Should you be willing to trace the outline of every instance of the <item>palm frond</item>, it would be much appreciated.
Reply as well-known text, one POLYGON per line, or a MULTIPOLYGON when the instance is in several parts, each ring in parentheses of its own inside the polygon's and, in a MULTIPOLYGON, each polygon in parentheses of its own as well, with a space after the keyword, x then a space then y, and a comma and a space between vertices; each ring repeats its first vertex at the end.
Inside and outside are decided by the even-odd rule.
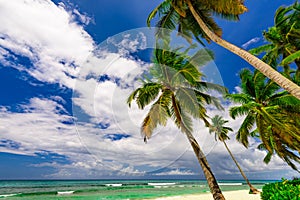
POLYGON ((183 88, 178 88, 177 92, 176 93, 176 99, 181 100, 178 102, 181 108, 191 115, 196 118, 199 118, 199 107, 197 97, 193 89, 183 88))
POLYGON ((269 151, 265 157, 264 157, 263 161, 267 164, 271 161, 272 155, 269 151))
POLYGON ((169 90, 165 90, 160 96, 156 102, 152 105, 146 117, 143 121, 141 128, 141 132, 144 137, 145 141, 149 139, 151 136, 155 128, 159 125, 166 126, 167 121, 170 116, 171 118, 169 108, 171 104, 171 98, 170 96, 171 94, 169 90))
POLYGON ((180 107, 179 101, 175 99, 175 101, 172 101, 172 105, 170 109, 170 113, 173 120, 176 126, 184 133, 191 133, 193 130, 192 124, 192 120, 188 114, 180 107), (175 109, 179 112, 180 113, 176 113, 175 109))
POLYGON ((239 15, 244 13, 248 11, 248 9, 244 6, 243 1, 237 0, 230 0, 232 1, 224 0, 202 0, 201 3, 202 4, 210 9, 214 12, 219 14, 220 15, 239 15))
POLYGON ((249 144, 248 139, 249 135, 250 137, 250 131, 253 127, 255 123, 255 116, 251 113, 247 115, 238 131, 238 134, 236 135, 236 139, 246 147, 248 147, 249 144))
POLYGON ((179 19, 178 29, 179 35, 184 37, 189 43, 192 43, 192 37, 194 36, 197 41, 202 45, 205 46, 204 42, 198 37, 203 37, 204 34, 202 30, 199 26, 197 22, 194 18, 190 11, 188 11, 185 18, 181 17, 179 19))
POLYGON ((284 6, 280 7, 279 7, 276 12, 274 19, 274 22, 276 27, 280 27, 283 23, 289 19, 289 18, 290 17, 285 15, 293 9, 293 7, 292 6, 286 7, 282 7, 284 6))
POLYGON ((157 15, 158 12, 160 15, 169 11, 170 9, 170 1, 168 0, 163 1, 161 4, 160 4, 148 15, 147 22, 147 26, 149 27, 151 26, 150 23, 153 18, 157 15))
POLYGON ((228 95, 224 96, 235 103, 246 104, 254 100, 253 99, 252 97, 251 97, 247 94, 242 93, 240 94, 226 94, 228 95))
MULTIPOLYGON (((276 95, 280 93, 278 92, 280 88, 274 81, 270 80, 268 80, 264 86, 260 88, 261 92, 260 93, 259 99, 262 101, 266 101, 267 100, 269 101, 276 95)), ((284 93, 286 93, 285 91, 284 93)))
POLYGON ((140 109, 145 109, 143 108, 157 98, 158 95, 160 90, 162 89, 162 85, 155 83, 145 83, 143 86, 143 87, 137 89, 128 97, 127 102, 129 105, 130 107, 131 105, 132 100, 135 100, 137 104, 140 109))
POLYGON ((283 108, 290 108, 294 109, 291 111, 295 112, 300 113, 300 100, 289 94, 285 94, 280 96, 275 96, 270 99, 270 104, 273 105, 278 105, 283 108))
POLYGON ((204 66, 208 63, 212 61, 214 59, 214 55, 212 51, 207 49, 201 49, 197 51, 189 60, 189 61, 193 66, 198 67, 204 66))
POLYGON ((188 65, 185 65, 182 69, 178 70, 177 74, 188 81, 190 83, 194 83, 198 81, 200 81, 201 77, 203 76, 196 67, 190 64, 186 64, 188 65))
MULTIPOLYGON (((172 6, 169 11, 160 18, 156 25, 157 28, 158 26, 157 32, 156 30, 156 35, 160 38, 164 38, 166 34, 166 32, 164 30, 168 29, 173 30, 175 30, 177 26, 180 17, 179 15, 172 6)), ((170 33, 168 30, 167 33, 170 33)))
POLYGON ((228 89, 226 87, 216 84, 208 82, 200 81, 199 81, 195 83, 194 87, 201 92, 201 91, 205 91, 212 90, 224 95, 228 93, 228 89))
POLYGON ((259 106, 261 105, 254 102, 250 102, 250 103, 239 105, 241 106, 235 106, 230 108, 229 110, 230 116, 234 119, 239 116, 249 115, 248 114, 255 111, 257 106, 259 106))
POLYGON ((175 1, 171 1, 171 4, 172 6, 181 17, 186 17, 186 12, 183 5, 184 4, 182 0, 173 0, 175 1))
POLYGON ((279 64, 281 65, 285 65, 289 64, 293 62, 297 59, 300 59, 300 50, 297 51, 283 59, 281 63, 279 64))
POLYGON ((191 117, 184 111, 182 111, 181 114, 181 119, 184 126, 181 125, 180 130, 181 128, 182 132, 186 133, 191 132, 189 133, 193 132, 193 126, 191 117))
MULTIPOLYGON (((222 30, 215 21, 212 16, 210 11, 208 10, 202 9, 204 10, 198 10, 198 14, 205 23, 209 29, 215 33, 217 35, 221 37, 222 33, 222 30)), ((209 42, 211 41, 209 37, 208 37, 203 31, 201 36, 206 39, 207 42, 209 42)))
POLYGON ((273 50, 274 45, 272 44, 265 44, 267 45, 263 45, 256 48, 254 48, 248 51, 252 54, 255 55, 260 55, 262 53, 270 51, 272 48, 273 50))

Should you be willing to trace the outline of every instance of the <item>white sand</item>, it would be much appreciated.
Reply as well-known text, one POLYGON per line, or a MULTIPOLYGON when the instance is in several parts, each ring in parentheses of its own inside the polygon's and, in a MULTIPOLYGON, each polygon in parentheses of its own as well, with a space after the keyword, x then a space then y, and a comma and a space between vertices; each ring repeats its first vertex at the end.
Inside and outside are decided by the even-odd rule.
MULTIPOLYGON (((260 200, 260 194, 249 194, 249 190, 240 190, 238 191, 227 191, 223 192, 223 196, 224 195, 226 200, 242 200, 240 199, 247 200, 260 200)), ((154 200, 213 200, 212 194, 210 193, 206 193, 208 194, 187 195, 186 195, 170 197, 157 198, 154 200)))

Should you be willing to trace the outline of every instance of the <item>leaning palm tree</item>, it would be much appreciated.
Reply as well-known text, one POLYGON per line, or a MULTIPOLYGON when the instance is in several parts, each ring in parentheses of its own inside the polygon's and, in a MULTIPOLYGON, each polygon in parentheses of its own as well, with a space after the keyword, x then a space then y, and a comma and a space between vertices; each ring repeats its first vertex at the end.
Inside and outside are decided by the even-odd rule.
POLYGON ((244 146, 248 147, 248 136, 258 137, 262 141, 262 145, 260 145, 260 149, 267 149, 268 154, 264 161, 268 162, 275 153, 289 165, 294 169, 298 171, 294 162, 300 163, 300 159, 299 155, 300 149, 300 100, 292 96, 285 91, 281 91, 279 87, 272 81, 267 79, 260 72, 256 71, 253 73, 249 70, 245 69, 240 72, 242 93, 226 95, 230 100, 241 105, 230 108, 230 114, 233 119, 239 116, 246 116, 238 131, 238 133, 236 137, 238 141, 244 144, 244 146))
POLYGON ((229 130, 230 131, 234 131, 229 127, 223 125, 228 122, 228 120, 224 120, 221 116, 217 115, 211 119, 212 122, 210 127, 209 128, 209 132, 211 133, 215 133, 215 140, 217 140, 217 139, 222 142, 233 160, 238 168, 241 174, 250 188, 250 193, 255 194, 260 193, 250 182, 241 168, 237 161, 228 147, 227 143, 225 141, 228 139, 230 139, 228 135, 229 130))
POLYGON ((160 28, 174 29, 178 29, 179 34, 185 36, 190 42, 193 35, 199 42, 201 37, 205 38, 208 42, 213 41, 223 47, 244 59, 246 61, 251 65, 260 71, 294 96, 300 99, 300 87, 282 75, 267 64, 253 55, 246 51, 226 41, 220 37, 222 33, 221 28, 216 23, 212 17, 213 15, 217 15, 227 19, 239 20, 239 15, 247 11, 247 9, 244 5, 242 0, 233 0, 229 1, 225 0, 164 0, 161 4, 156 7, 150 14, 147 20, 148 26, 150 26, 150 21, 159 13, 160 18, 156 26, 160 28))
POLYGON ((221 108, 216 98, 209 95, 204 91, 209 88, 224 92, 224 87, 201 81, 202 75, 194 65, 196 60, 202 58, 201 65, 211 61, 211 57, 206 56, 206 50, 200 50, 194 55, 190 57, 184 52, 179 53, 180 49, 172 49, 165 46, 161 49, 155 49, 154 64, 151 68, 149 73, 146 77, 142 86, 135 90, 128 98, 128 103, 131 107, 131 103, 134 99, 140 109, 144 109, 146 105, 151 105, 150 109, 142 124, 141 131, 144 137, 144 141, 147 141, 151 136, 155 128, 159 125, 165 126, 170 117, 175 124, 186 136, 191 145, 206 178, 211 192, 215 200, 223 200, 225 199, 218 185, 215 177, 203 152, 193 135, 192 120, 194 118, 202 119, 208 126, 205 104, 213 104, 219 108, 221 108))
POLYGON ((295 76, 298 80, 300 77, 300 19, 300 5, 297 1, 294 4, 286 7, 281 7, 277 9, 274 19, 274 26, 263 32, 263 36, 268 43, 259 47, 250 50, 249 52, 255 55, 259 55, 264 53, 262 60, 274 67, 281 65, 283 66, 285 74, 289 77, 291 72, 290 63, 294 62, 297 67, 295 76))

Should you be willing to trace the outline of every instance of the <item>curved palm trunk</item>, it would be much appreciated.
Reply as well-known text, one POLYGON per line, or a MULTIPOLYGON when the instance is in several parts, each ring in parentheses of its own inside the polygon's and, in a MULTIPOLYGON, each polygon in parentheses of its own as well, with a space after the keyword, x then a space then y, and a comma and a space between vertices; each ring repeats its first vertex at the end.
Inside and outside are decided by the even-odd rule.
POLYGON ((228 147, 225 141, 223 141, 224 144, 231 157, 235 163, 239 170, 241 174, 249 186, 250 188, 250 192, 253 194, 257 194, 261 192, 259 191, 253 186, 252 185, 246 176, 236 160, 232 153, 228 147))
POLYGON ((203 171, 209 186, 211 192, 213 196, 214 200, 225 200, 225 198, 222 193, 220 188, 214 175, 204 154, 200 148, 200 147, 196 140, 191 133, 186 133, 186 135, 192 147, 200 165, 203 171))
POLYGON ((201 18, 194 8, 191 2, 191 0, 186 0, 188 6, 199 25, 206 35, 213 41, 219 45, 227 49, 233 53, 241 57, 242 58, 266 76, 278 84, 278 85, 286 90, 294 96, 300 99, 300 88, 299 86, 283 76, 267 64, 245 50, 238 47, 224 40, 211 31, 206 25, 201 18))
POLYGON ((213 196, 214 200, 225 200, 225 199, 218 184, 216 179, 209 165, 207 160, 198 143, 189 130, 182 121, 181 115, 177 105, 176 100, 174 95, 172 95, 172 102, 174 109, 174 110, 176 117, 180 123, 181 128, 186 135, 192 147, 200 165, 203 171, 209 186, 211 192, 213 196))

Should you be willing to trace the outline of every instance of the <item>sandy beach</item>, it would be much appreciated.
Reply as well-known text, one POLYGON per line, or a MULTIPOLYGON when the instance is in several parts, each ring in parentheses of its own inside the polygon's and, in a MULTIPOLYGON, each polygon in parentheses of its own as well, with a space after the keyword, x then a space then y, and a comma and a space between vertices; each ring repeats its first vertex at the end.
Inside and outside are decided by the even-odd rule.
MULTIPOLYGON (((249 194, 249 190, 240 190, 238 191, 227 191, 223 192, 224 196, 225 196, 226 200, 242 200, 240 199, 247 200, 260 200, 260 194, 249 194)), ((211 194, 209 193, 206 194, 190 195, 177 196, 171 197, 156 198, 152 200, 213 200, 213 198, 211 194)))

